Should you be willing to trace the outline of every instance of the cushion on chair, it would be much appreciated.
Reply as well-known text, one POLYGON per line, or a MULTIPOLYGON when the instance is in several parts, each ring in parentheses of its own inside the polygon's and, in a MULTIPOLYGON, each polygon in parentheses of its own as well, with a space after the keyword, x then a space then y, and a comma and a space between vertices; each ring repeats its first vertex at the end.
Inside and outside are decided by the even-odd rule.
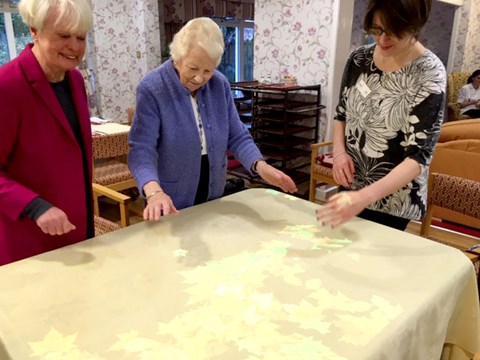
POLYGON ((317 164, 323 165, 323 166, 331 168, 333 167, 333 153, 331 152, 330 152, 317 156, 316 160, 317 164))
POLYGON ((98 183, 102 185, 106 186, 128 180, 133 179, 132 175, 129 170, 127 164, 122 162, 111 159, 104 160, 95 160, 94 169, 94 182, 98 183))
POLYGON ((94 218, 95 236, 97 236, 113 231, 121 229, 120 225, 114 222, 101 217, 95 215, 94 218))
POLYGON ((313 173, 318 174, 325 176, 330 177, 333 179, 333 172, 331 167, 324 166, 319 164, 316 164, 313 168, 313 173))

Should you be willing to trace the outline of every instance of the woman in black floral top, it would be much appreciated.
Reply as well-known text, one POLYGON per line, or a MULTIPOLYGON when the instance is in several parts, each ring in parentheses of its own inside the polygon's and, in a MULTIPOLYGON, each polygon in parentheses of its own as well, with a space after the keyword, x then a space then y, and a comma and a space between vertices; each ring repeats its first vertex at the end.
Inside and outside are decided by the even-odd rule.
POLYGON ((323 224, 337 227, 356 215, 363 218, 404 230, 410 220, 420 220, 424 215, 426 207, 428 169, 443 119, 446 87, 445 68, 437 56, 427 49, 417 40, 419 32, 427 21, 431 6, 431 0, 370 0, 364 24, 365 30, 374 36, 375 44, 358 48, 352 53, 346 65, 342 82, 341 93, 333 127, 334 158, 333 165, 333 175, 336 182, 349 191, 337 194, 323 207, 317 210, 317 218, 323 224))

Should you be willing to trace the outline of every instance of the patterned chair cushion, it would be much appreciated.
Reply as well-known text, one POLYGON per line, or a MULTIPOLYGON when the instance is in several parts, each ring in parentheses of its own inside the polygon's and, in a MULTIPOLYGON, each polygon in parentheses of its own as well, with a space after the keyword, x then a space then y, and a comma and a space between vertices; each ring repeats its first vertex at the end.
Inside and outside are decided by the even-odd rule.
POLYGON ((120 225, 107 219, 100 217, 95 215, 94 218, 95 236, 97 236, 113 231, 121 229, 120 225))
POLYGON ((332 168, 318 164, 315 164, 312 171, 317 174, 333 178, 333 173, 332 168))
POLYGON ((431 194, 431 198, 430 202, 434 205, 449 209, 476 218, 480 218, 480 182, 469 180, 454 176, 443 174, 433 174, 433 184, 432 188, 435 189, 431 194))
POLYGON ((113 159, 106 159, 104 160, 95 160, 94 165, 94 182, 98 183, 105 186, 129 180, 133 178, 128 168, 127 164, 113 159))

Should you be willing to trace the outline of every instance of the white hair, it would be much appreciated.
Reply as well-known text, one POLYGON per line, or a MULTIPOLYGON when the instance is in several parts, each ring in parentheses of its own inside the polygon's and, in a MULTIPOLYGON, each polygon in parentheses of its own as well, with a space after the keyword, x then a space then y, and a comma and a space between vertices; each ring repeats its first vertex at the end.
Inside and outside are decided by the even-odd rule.
POLYGON ((67 29, 75 33, 86 33, 92 29, 93 25, 93 19, 91 6, 89 0, 21 0, 18 6, 19 12, 23 20, 28 26, 40 31, 45 25, 45 21, 52 12, 55 16, 55 22, 54 26, 62 22, 69 24, 67 29))
POLYGON ((224 44, 223 35, 219 27, 212 19, 205 17, 200 17, 191 20, 185 25, 175 35, 172 42, 169 47, 172 60, 177 61, 183 59, 193 47, 199 47, 203 49, 214 62, 215 60, 217 66, 219 65, 224 51, 224 44))

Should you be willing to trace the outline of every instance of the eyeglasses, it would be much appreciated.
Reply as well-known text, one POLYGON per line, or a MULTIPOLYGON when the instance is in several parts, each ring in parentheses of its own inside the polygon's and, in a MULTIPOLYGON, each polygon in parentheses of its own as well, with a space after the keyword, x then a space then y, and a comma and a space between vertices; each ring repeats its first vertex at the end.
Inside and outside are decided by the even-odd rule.
POLYGON ((386 33, 384 34, 389 35, 388 31, 380 27, 371 27, 370 29, 369 27, 368 33, 372 35, 380 37, 383 33, 386 33))

